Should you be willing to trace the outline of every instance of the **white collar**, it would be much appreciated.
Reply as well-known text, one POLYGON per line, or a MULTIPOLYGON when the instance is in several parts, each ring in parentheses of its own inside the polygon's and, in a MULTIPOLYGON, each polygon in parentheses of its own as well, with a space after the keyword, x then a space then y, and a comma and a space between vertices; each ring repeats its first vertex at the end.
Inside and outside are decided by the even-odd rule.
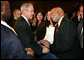
POLYGON ((23 14, 22 16, 27 22, 28 20, 23 14))
POLYGON ((29 26, 30 26, 30 24, 27 18, 23 15, 21 16, 25 19, 29 26))
POLYGON ((59 27, 61 23, 64 16, 62 16, 58 23, 58 25, 59 27))
POLYGON ((9 28, 11 27, 6 23, 6 22, 1 20, 1 24, 9 28))

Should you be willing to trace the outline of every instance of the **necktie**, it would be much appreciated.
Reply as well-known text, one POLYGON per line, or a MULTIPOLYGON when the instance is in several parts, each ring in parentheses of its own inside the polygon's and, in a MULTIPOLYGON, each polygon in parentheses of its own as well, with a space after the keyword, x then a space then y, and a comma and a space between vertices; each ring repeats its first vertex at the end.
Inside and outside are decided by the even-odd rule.
POLYGON ((57 34, 58 27, 58 23, 56 26, 56 32, 57 34))
POLYGON ((17 34, 14 29, 10 26, 10 28, 17 36, 17 34))

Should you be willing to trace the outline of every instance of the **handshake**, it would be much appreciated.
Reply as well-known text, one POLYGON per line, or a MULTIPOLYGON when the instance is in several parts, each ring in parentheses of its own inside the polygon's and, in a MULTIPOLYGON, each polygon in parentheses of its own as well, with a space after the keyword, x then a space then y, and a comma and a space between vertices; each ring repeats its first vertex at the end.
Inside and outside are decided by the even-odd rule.
POLYGON ((42 48, 43 48, 42 53, 45 54, 49 52, 49 48, 50 44, 47 40, 41 40, 37 43, 40 44, 42 48))
MULTIPOLYGON (((49 52, 49 48, 50 44, 47 40, 41 40, 37 43, 43 48, 42 53, 45 54, 49 52)), ((29 55, 34 56, 34 52, 35 54, 34 50, 33 50, 30 48, 26 48, 25 50, 28 56, 29 55)))

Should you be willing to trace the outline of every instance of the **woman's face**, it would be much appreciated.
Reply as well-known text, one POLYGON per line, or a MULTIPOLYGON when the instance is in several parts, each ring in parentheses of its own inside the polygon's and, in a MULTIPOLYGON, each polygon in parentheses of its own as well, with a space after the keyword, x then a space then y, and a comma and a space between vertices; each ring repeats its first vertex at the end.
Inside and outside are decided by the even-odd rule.
POLYGON ((47 19, 50 20, 51 20, 51 12, 48 12, 47 15, 47 19))
POLYGON ((43 18, 43 16, 41 12, 40 11, 37 15, 37 19, 40 20, 44 19, 43 18))

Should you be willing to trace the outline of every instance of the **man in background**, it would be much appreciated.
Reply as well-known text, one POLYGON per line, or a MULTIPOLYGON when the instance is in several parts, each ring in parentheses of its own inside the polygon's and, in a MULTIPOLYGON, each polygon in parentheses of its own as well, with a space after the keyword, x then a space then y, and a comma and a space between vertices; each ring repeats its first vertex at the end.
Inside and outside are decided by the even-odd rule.
POLYGON ((11 18, 8 22, 8 24, 14 28, 14 25, 17 20, 21 15, 21 11, 18 9, 14 9, 13 13, 13 17, 11 17, 11 18))
POLYGON ((77 28, 78 33, 78 37, 80 41, 80 45, 83 51, 83 5, 81 5, 79 11, 80 9, 80 14, 81 20, 78 26, 78 30, 77 28))
POLYGON ((13 12, 14 19, 17 20, 21 15, 21 11, 19 9, 15 9, 13 12))

